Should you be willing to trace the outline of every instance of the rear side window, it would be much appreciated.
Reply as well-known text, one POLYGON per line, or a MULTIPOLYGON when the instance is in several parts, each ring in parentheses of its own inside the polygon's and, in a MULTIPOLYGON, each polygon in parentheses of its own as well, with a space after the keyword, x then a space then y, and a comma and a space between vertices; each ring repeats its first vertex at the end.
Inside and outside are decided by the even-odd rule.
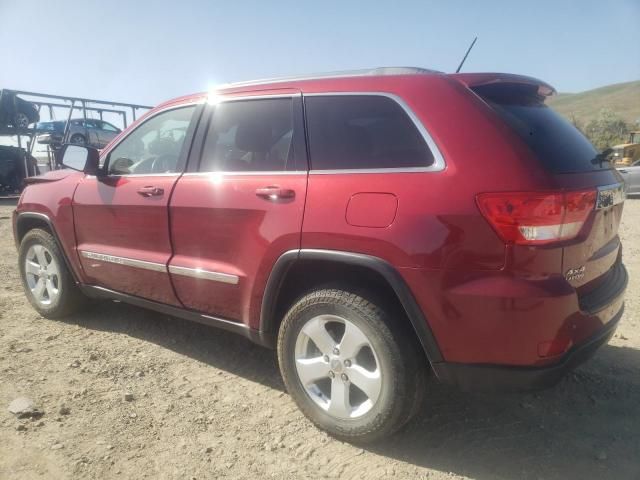
POLYGON ((328 95, 305 97, 305 104, 309 141, 311 168, 315 170, 375 169, 427 167, 433 164, 434 158, 423 137, 402 107, 393 99, 378 95, 328 95))
POLYGON ((275 99, 245 100, 222 102, 216 106, 209 127, 199 170, 203 172, 222 171, 227 172, 258 171, 274 171, 295 170, 295 162, 293 104, 292 98, 273 98, 275 99))
POLYGON ((544 97, 537 95, 537 86, 525 85, 494 84, 476 87, 472 90, 477 94, 496 111, 499 115, 524 141, 547 170, 554 173, 571 173, 608 169, 612 166, 606 161, 601 162, 597 156, 598 152, 584 135, 569 122, 544 104, 544 97))

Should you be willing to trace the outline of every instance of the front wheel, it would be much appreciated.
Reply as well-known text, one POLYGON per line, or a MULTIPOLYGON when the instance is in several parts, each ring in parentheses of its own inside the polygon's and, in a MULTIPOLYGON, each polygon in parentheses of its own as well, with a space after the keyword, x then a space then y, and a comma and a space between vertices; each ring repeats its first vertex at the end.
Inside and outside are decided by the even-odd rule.
POLYGON ((75 312, 85 305, 86 299, 79 290, 66 266, 65 262, 55 240, 50 233, 41 229, 33 229, 28 232, 21 241, 19 252, 19 264, 22 282, 27 298, 36 311, 46 318, 59 318, 75 312))
POLYGON ((311 292, 297 301, 285 316, 278 336, 278 357, 281 372, 288 391, 304 414, 317 426, 335 436, 349 441, 370 442, 390 435, 400 428, 412 417, 420 403, 425 385, 425 361, 414 336, 410 335, 401 319, 391 318, 388 313, 359 295, 340 289, 324 289, 311 292))

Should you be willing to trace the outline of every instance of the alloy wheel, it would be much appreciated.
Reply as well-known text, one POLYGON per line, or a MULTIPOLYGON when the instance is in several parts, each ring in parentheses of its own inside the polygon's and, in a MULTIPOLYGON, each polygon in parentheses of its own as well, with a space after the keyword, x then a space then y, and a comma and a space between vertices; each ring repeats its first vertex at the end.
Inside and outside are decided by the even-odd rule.
POLYGON ((319 407, 330 415, 338 418, 349 419, 361 417, 371 410, 379 398, 382 385, 382 374, 380 363, 371 343, 362 330, 349 320, 335 315, 320 315, 308 320, 298 334, 295 347, 295 364, 298 377, 307 394, 319 407))
POLYGON ((25 274, 28 287, 37 303, 42 306, 48 306, 57 300, 60 294, 60 270, 56 260, 48 249, 42 245, 34 244, 28 250, 25 259, 25 274))

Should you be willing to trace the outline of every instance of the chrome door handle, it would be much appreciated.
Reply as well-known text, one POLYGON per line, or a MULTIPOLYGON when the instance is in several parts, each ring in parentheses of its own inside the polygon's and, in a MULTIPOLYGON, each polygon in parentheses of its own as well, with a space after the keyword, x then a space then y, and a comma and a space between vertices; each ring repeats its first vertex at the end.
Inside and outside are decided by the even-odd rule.
POLYGON ((158 196, 162 196, 164 193, 164 189, 159 187, 153 186, 146 186, 141 188, 136 192, 140 195, 144 197, 158 196))
POLYGON ((256 189, 256 195, 262 198, 270 200, 286 199, 290 199, 295 197, 295 191, 291 189, 281 188, 278 186, 268 186, 266 187, 261 187, 256 189))
POLYGON ((628 171, 623 169, 620 169, 619 172, 622 173, 626 173, 624 174, 628 173, 628 171))

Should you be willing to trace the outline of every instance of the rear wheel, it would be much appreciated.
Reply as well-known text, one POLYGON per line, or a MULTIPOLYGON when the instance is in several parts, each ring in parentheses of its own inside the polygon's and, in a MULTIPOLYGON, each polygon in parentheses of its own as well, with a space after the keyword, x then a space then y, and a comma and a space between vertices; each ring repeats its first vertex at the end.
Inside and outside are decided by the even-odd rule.
POLYGON ((70 139, 70 143, 74 144, 83 145, 86 143, 86 140, 84 136, 80 134, 73 134, 70 139))
POLYGON ((412 417, 422 398, 425 381, 424 357, 417 347, 416 339, 407 333, 402 323, 392 318, 382 309, 359 295, 340 289, 324 289, 309 293, 296 302, 284 318, 278 337, 278 356, 281 372, 288 390, 304 414, 317 426, 333 435, 346 440, 365 442, 373 441, 394 433, 412 417))
POLYGON ((19 265, 23 286, 27 297, 32 306, 43 316, 49 318, 59 318, 73 313, 86 304, 86 298, 79 290, 67 268, 57 244, 51 234, 41 229, 33 229, 26 234, 21 242, 19 252, 19 265))
POLYGON ((25 113, 21 112, 17 112, 14 117, 14 121, 13 123, 16 128, 28 128, 30 122, 28 117, 25 113))

